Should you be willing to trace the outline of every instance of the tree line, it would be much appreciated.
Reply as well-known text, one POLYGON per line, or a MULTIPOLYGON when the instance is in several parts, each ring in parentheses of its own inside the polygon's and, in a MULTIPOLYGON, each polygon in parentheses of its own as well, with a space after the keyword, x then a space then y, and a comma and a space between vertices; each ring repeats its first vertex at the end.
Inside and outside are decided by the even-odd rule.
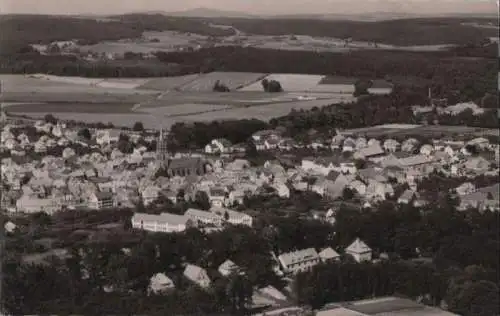
POLYGON ((465 25, 461 23, 472 22, 497 25, 496 19, 490 18, 441 18, 423 18, 387 20, 366 22, 362 21, 336 20, 303 18, 261 19, 225 18, 212 19, 215 23, 233 26, 244 33, 274 36, 300 35, 336 38, 346 40, 365 41, 373 44, 378 43, 406 46, 421 45, 456 44, 462 45, 483 43, 485 38, 498 36, 496 29, 480 28, 469 25, 465 25))

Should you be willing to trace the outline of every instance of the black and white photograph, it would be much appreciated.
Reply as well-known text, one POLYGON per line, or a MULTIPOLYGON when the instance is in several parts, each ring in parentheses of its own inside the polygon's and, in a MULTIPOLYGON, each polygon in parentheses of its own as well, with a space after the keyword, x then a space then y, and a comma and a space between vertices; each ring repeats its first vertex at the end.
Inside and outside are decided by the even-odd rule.
POLYGON ((49 315, 237 316, 500 316, 500 81, 499 1, 493 0, 0 0, 0 316, 49 315))

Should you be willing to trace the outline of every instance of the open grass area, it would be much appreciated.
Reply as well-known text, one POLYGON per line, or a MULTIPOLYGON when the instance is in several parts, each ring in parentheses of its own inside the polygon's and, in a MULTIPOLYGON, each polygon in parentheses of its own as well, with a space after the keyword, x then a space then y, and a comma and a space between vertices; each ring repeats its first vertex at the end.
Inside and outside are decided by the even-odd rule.
POLYGON ((239 89, 240 88, 251 84, 265 77, 267 75, 260 73, 254 73, 232 72, 213 72, 207 74, 201 75, 194 80, 180 87, 181 91, 189 92, 193 91, 196 92, 213 91, 214 84, 218 81, 226 86, 231 90, 239 89))
POLYGON ((5 110, 12 113, 36 113, 42 111, 48 113, 133 113, 132 111, 133 103, 28 103, 26 104, 17 104, 4 107, 5 110))
MULTIPOLYGON (((291 74, 272 74, 266 77, 267 80, 275 80, 279 82, 285 92, 290 92, 307 91, 312 88, 318 85, 321 80, 324 77, 320 75, 313 75, 291 74)), ((241 88, 240 91, 263 91, 262 83, 259 81, 248 86, 241 88)))
POLYGON ((173 90, 196 79, 200 75, 196 74, 192 74, 188 75, 171 77, 158 78, 150 80, 146 82, 138 87, 140 89, 146 89, 164 91, 173 90))

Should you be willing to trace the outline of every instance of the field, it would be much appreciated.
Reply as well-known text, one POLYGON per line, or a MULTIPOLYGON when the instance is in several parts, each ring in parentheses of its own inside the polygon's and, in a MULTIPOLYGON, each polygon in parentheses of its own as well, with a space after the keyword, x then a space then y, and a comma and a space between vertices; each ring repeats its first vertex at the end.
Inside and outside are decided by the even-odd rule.
POLYGON ((92 123, 101 122, 106 123, 110 122, 117 126, 131 126, 137 121, 142 121, 146 127, 170 126, 179 121, 187 122, 247 118, 267 120, 274 117, 286 115, 293 109, 309 109, 339 102, 350 102, 354 97, 337 93, 304 93, 298 88, 302 85, 317 85, 322 76, 294 75, 271 75, 270 77, 282 81, 292 87, 290 92, 276 93, 267 93, 259 90, 251 91, 238 90, 226 93, 210 91, 216 79, 234 88, 253 82, 265 76, 264 74, 250 73, 215 72, 207 74, 153 79, 103 79, 99 80, 73 77, 72 78, 49 76, 27 77, 20 75, 1 76, 4 91, 0 98, 8 112, 36 117, 42 117, 50 113, 62 119, 75 120, 92 123), (176 89, 182 86, 187 90, 176 89))
POLYGON ((140 89, 155 90, 164 91, 173 90, 196 79, 200 75, 196 74, 192 74, 190 75, 171 77, 157 78, 150 80, 138 87, 140 89))
POLYGON ((181 86, 179 90, 186 92, 195 92, 212 91, 215 84, 218 80, 222 84, 226 85, 230 90, 234 90, 251 84, 265 77, 265 74, 257 73, 224 72, 213 72, 207 74, 201 75, 193 81, 181 86))
MULTIPOLYGON (((266 77, 267 80, 276 80, 280 82, 282 87, 284 91, 298 92, 303 91, 308 91, 313 88, 317 86, 323 77, 319 75, 311 75, 289 74, 272 74, 266 77)), ((248 86, 242 88, 238 91, 262 91, 263 89, 260 80, 248 86)))

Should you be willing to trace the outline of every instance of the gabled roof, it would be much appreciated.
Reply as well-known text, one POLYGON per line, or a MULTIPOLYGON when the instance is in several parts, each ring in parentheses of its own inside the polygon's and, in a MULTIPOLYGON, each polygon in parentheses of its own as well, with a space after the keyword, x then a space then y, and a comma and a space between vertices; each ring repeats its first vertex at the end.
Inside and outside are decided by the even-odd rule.
POLYGON ((190 264, 188 264, 185 268, 183 275, 184 273, 184 275, 192 280, 197 280, 197 279, 200 274, 205 274, 206 276, 206 270, 198 266, 190 264))
POLYGON ((340 255, 333 249, 330 247, 328 247, 324 249, 319 253, 320 258, 324 260, 333 259, 340 257, 340 255))
POLYGON ((382 148, 379 144, 376 144, 369 146, 361 149, 357 151, 358 154, 363 156, 366 157, 370 157, 384 154, 384 150, 382 148))
POLYGON ((402 166, 407 166, 405 167, 419 165, 433 162, 435 160, 432 158, 430 158, 424 155, 415 155, 413 156, 412 156, 404 158, 400 158, 399 160, 402 166))
POLYGON ((278 257, 281 263, 286 267, 292 264, 294 264, 305 261, 317 259, 320 257, 314 248, 306 248, 308 249, 304 249, 291 252, 282 254, 278 257))
POLYGON ((218 267, 219 271, 221 270, 234 271, 238 269, 239 267, 232 261, 228 259, 224 262, 218 267))
POLYGON ((416 197, 416 192, 413 191, 409 189, 408 189, 403 192, 403 193, 399 198, 399 199, 406 200, 411 200, 415 195, 416 197))
POLYGON ((372 251, 371 248, 366 245, 363 241, 358 238, 346 248, 346 252, 350 253, 354 253, 358 254, 363 253, 370 252, 372 251))

